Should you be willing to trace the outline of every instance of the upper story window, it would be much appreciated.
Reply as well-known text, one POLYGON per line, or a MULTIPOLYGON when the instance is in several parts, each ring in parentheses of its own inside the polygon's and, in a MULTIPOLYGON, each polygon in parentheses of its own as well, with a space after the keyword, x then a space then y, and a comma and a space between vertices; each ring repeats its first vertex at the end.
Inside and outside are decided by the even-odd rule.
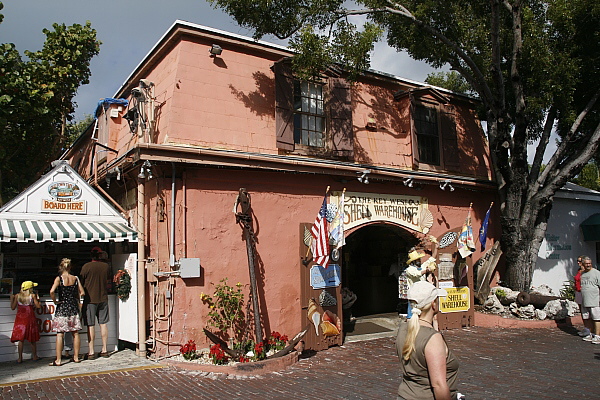
POLYGON ((277 148, 286 152, 328 158, 352 159, 353 155, 354 141, 352 118, 352 110, 350 86, 346 80, 338 76, 323 76, 321 80, 311 81, 304 81, 296 79, 292 73, 291 64, 287 58, 274 63, 273 69, 275 76, 275 96, 276 140, 277 148))
POLYGON ((413 164, 413 168, 417 169, 453 172, 461 172, 460 156, 462 151, 459 147, 456 126, 456 114, 455 107, 451 102, 450 98, 432 88, 419 88, 408 91, 399 92, 395 95, 396 101, 408 95, 408 103, 403 104, 410 104, 413 164))
POLYGON ((309 146, 320 147, 324 147, 325 143, 325 134, 326 118, 324 106, 323 84, 316 82, 311 82, 295 80, 294 83, 294 143, 309 146))
POLYGON ((427 107, 420 105, 415 105, 415 111, 414 122, 418 146, 419 161, 427 164, 436 165, 440 165, 440 147, 437 112, 436 108, 427 107))

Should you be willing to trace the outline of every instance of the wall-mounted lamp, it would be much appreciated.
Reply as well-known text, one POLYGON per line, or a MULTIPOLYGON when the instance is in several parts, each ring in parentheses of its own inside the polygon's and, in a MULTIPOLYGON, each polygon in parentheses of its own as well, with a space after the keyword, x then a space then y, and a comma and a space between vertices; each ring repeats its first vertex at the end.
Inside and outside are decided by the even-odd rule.
POLYGON ((358 181, 365 184, 369 184, 368 174, 369 174, 372 172, 368 169, 361 171, 357 171, 358 176, 359 175, 357 179, 358 181))
POLYGON ((151 179, 153 178, 152 171, 151 169, 152 165, 149 160, 146 160, 142 165, 139 172, 138 177, 140 179, 151 179))
POLYGON ((411 177, 410 177, 403 180, 404 185, 411 188, 414 186, 414 179, 411 177))
POLYGON ((440 181, 440 189, 442 190, 446 190, 447 187, 450 191, 454 191, 456 189, 451 185, 451 181, 449 180, 443 180, 445 181, 440 181))
POLYGON ((211 57, 215 57, 221 55, 221 54, 223 50, 219 45, 213 44, 209 50, 211 57))

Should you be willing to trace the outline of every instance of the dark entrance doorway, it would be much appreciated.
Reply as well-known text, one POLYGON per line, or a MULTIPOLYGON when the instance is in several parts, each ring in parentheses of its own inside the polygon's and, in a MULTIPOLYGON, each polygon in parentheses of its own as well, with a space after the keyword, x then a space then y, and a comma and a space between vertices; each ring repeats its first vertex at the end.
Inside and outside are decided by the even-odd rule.
POLYGON ((352 315, 356 317, 393 312, 397 312, 398 300, 398 286, 397 275, 390 274, 390 267, 395 263, 400 263, 401 271, 406 267, 404 263, 408 257, 409 249, 419 243, 417 239, 407 231, 395 225, 378 224, 361 227, 346 238, 346 244, 343 248, 343 258, 342 283, 357 295, 357 299, 352 308, 352 315))

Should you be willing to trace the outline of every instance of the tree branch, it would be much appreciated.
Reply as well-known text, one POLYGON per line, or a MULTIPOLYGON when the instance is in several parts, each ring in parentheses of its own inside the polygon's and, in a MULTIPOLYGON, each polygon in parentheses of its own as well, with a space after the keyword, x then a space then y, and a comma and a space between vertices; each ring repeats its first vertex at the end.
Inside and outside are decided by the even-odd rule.
POLYGON ((593 107, 600 97, 600 88, 590 100, 575 120, 566 136, 561 142, 557 150, 551 158, 544 170, 538 178, 536 183, 538 186, 542 186, 548 177, 548 175, 553 169, 557 168, 557 166, 564 157, 564 155, 572 140, 583 120, 593 107))

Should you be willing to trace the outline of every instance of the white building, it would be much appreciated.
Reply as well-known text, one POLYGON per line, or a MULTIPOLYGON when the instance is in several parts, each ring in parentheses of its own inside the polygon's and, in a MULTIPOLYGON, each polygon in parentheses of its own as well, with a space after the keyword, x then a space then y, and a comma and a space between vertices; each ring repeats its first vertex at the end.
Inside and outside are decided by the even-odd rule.
POLYGON ((558 295, 565 282, 572 279, 577 270, 576 258, 581 255, 588 255, 596 267, 600 259, 600 193, 568 182, 554 197, 554 203, 548 223, 546 234, 539 251, 537 263, 533 276, 532 283, 534 287, 544 284, 548 286, 558 295))

